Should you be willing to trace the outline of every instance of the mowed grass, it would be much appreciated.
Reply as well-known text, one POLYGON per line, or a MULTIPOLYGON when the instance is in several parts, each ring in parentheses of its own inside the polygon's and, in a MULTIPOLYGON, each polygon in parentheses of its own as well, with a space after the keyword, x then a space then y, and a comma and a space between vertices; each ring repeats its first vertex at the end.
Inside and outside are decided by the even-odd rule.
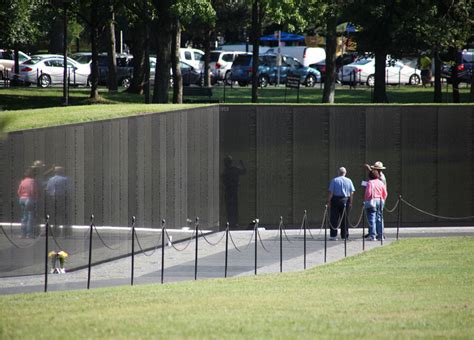
POLYGON ((96 338, 304 338, 472 338, 474 333, 474 238, 408 239, 338 262, 302 272, 239 278, 208 280, 170 284, 112 288, 82 291, 24 294, 0 297, 0 339, 96 338))

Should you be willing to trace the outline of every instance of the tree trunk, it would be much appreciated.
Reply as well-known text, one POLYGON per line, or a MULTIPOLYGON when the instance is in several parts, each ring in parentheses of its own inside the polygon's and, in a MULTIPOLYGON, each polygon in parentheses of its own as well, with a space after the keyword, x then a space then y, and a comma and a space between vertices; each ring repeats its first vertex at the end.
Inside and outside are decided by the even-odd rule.
POLYGON ((337 18, 332 15, 327 18, 326 27, 326 59, 325 63, 326 67, 326 76, 324 86, 323 96, 322 103, 335 103, 335 87, 337 74, 336 65, 336 59, 337 37, 336 29, 337 25, 337 18))
POLYGON ((133 56, 133 76, 131 80, 130 87, 126 91, 130 93, 140 94, 144 93, 144 89, 146 80, 145 74, 146 70, 145 57, 147 47, 146 40, 147 35, 146 28, 146 23, 142 22, 138 22, 131 30, 131 36, 130 51, 133 56))
POLYGON ((63 28, 64 24, 62 19, 59 15, 54 18, 54 21, 51 29, 48 33, 49 42, 48 47, 48 52, 51 53, 56 54, 60 54, 62 53, 63 45, 63 28))
POLYGON ((204 79, 204 86, 207 87, 211 86, 210 77, 210 62, 211 40, 212 32, 210 28, 205 32, 204 50, 205 54, 204 59, 205 57, 204 64, 204 69, 202 70, 204 79))
POLYGON ((108 86, 109 92, 115 92, 118 90, 117 83, 117 72, 116 49, 115 26, 115 17, 114 8, 112 4, 110 7, 110 19, 108 23, 107 30, 107 39, 108 37, 107 46, 107 50, 108 72, 108 86))
POLYGON ((168 93, 170 78, 171 56, 171 50, 172 30, 173 22, 171 12, 172 1, 168 0, 156 0, 154 1, 158 14, 158 23, 156 39, 157 39, 157 61, 155 77, 155 83, 152 102, 157 103, 168 103, 169 101, 168 93))
POLYGON ((434 87, 434 102, 437 103, 441 103, 442 101, 442 96, 441 75, 441 62, 438 51, 435 51, 434 56, 434 74, 435 78, 434 87))
POLYGON ((183 99, 183 81, 181 71, 179 64, 179 52, 181 41, 181 25, 179 19, 175 18, 173 25, 173 39, 171 47, 171 61, 173 72, 173 103, 182 103, 183 99))
POLYGON ((98 90, 98 72, 99 74, 98 65, 98 26, 97 11, 97 7, 96 2, 93 2, 91 10, 91 51, 92 53, 90 83, 91 87, 90 98, 95 100, 99 97, 98 90))
POLYGON ((386 75, 385 76, 386 69, 386 65, 387 55, 386 51, 380 50, 375 52, 375 81, 373 103, 387 103, 388 101, 386 90, 386 81, 385 83, 386 75))
POLYGON ((259 56, 259 43, 261 31, 261 19, 260 21, 261 14, 260 12, 261 8, 260 4, 260 0, 253 0, 252 7, 252 41, 253 47, 252 76, 252 103, 258 103, 258 78, 259 56))

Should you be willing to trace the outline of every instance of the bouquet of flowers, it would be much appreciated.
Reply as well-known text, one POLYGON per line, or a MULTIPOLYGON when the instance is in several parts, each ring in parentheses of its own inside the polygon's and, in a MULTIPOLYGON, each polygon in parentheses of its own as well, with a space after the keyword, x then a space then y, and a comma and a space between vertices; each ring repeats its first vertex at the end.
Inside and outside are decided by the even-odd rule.
POLYGON ((52 265, 51 273, 64 273, 66 272, 64 266, 67 257, 69 256, 67 252, 61 250, 61 251, 58 252, 54 251, 49 252, 48 256, 51 260, 51 267, 52 265))

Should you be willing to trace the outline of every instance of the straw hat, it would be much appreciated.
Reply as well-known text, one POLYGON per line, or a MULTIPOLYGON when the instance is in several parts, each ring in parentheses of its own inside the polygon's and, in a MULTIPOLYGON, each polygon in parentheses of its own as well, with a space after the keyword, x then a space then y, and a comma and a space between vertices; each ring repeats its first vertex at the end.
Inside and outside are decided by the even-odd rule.
POLYGON ((372 169, 379 170, 383 170, 387 168, 385 167, 384 167, 382 162, 380 161, 378 161, 374 163, 375 164, 371 166, 372 169))

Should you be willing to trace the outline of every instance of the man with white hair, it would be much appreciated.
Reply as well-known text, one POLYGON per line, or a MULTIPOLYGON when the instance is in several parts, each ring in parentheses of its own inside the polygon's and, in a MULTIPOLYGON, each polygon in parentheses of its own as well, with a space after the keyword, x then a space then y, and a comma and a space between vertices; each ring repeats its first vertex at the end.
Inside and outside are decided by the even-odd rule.
POLYGON ((340 225, 341 231, 341 236, 343 239, 349 236, 346 232, 346 218, 344 218, 344 209, 346 214, 352 205, 352 200, 355 189, 352 181, 346 176, 347 170, 343 167, 338 168, 338 176, 332 179, 329 186, 328 205, 330 208, 330 240, 337 240, 337 229, 340 225))

